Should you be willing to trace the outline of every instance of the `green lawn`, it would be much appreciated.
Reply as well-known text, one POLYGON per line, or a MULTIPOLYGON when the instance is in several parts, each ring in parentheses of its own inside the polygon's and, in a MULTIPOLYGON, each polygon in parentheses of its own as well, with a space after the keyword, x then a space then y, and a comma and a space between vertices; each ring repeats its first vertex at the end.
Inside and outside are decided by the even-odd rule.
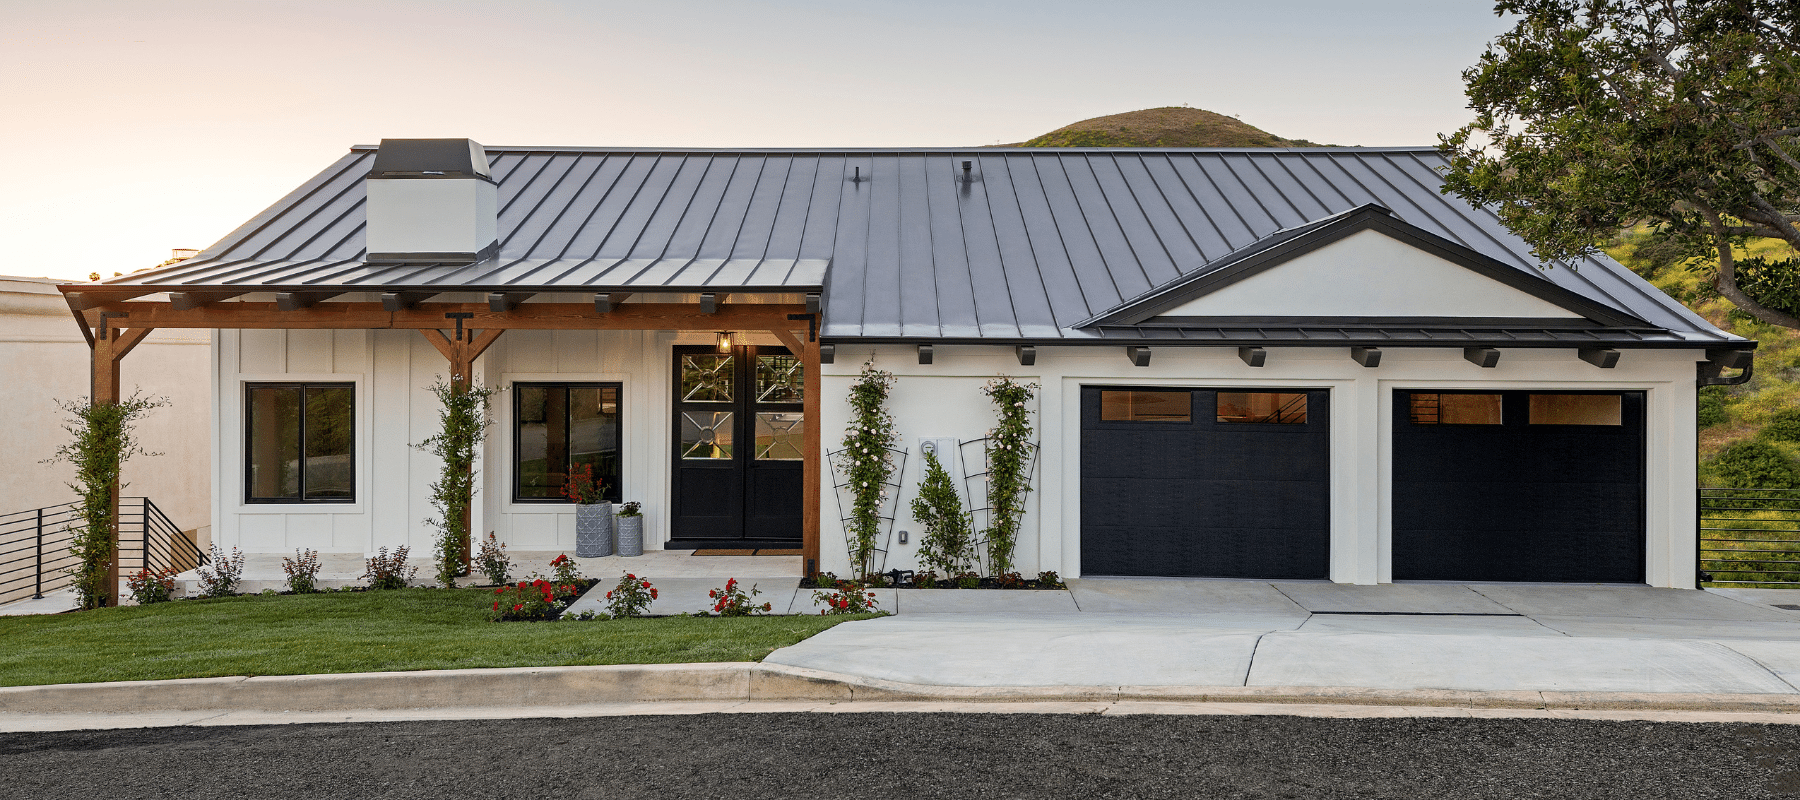
POLYGON ((716 618, 684 617, 582 622, 496 623, 485 620, 490 590, 412 590, 284 596, 259 596, 187 601, 44 616, 0 617, 0 686, 200 677, 533 666, 752 661, 857 616, 716 618))

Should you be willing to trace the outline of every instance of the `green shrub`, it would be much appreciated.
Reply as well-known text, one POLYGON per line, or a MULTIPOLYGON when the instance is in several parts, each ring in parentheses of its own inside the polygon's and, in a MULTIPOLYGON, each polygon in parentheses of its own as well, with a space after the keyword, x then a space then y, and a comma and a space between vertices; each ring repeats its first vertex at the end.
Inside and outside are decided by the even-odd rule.
POLYGON ((1726 486, 1738 488, 1756 488, 1779 489, 1800 487, 1800 471, 1780 449, 1766 442, 1753 440, 1734 444, 1726 448, 1711 465, 1726 486))
POLYGON ((1784 409, 1775 413, 1761 431, 1762 436, 1773 441, 1800 443, 1800 407, 1784 409))
POLYGON ((1722 424, 1727 421, 1726 406, 1727 395, 1723 387, 1702 387, 1698 396, 1697 422, 1699 427, 1703 428, 1722 424))

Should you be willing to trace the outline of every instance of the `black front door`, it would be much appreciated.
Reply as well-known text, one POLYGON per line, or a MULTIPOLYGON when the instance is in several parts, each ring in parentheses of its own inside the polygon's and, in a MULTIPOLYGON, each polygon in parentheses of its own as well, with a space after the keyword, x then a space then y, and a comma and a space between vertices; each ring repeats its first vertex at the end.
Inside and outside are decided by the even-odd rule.
POLYGON ((1147 387, 1089 387, 1083 388, 1081 450, 1081 568, 1084 575, 1176 576, 1287 579, 1327 577, 1329 569, 1329 394, 1321 390, 1258 391, 1147 387))
POLYGON ((799 360, 779 346, 735 346, 725 353, 714 347, 682 346, 674 350, 673 455, 673 513, 671 547, 797 547, 802 539, 804 427, 803 420, 804 371, 799 360))

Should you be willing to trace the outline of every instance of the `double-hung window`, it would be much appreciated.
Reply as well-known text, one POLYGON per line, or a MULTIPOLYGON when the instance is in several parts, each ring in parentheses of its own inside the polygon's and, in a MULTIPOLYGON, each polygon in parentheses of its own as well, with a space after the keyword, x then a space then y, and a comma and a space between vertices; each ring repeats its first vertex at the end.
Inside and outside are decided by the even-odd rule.
POLYGON ((246 451, 245 466, 245 501, 252 503, 346 503, 355 501, 354 424, 354 385, 341 383, 255 383, 246 385, 245 406, 246 451))

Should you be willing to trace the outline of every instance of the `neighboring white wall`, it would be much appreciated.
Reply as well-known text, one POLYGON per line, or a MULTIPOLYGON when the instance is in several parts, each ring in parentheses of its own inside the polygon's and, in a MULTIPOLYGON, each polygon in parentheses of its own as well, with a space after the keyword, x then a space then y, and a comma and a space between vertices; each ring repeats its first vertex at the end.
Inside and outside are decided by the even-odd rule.
MULTIPOLYGON (((914 533, 908 545, 893 544, 885 568, 913 568, 920 527, 906 510, 922 476, 921 438, 950 437, 968 440, 984 436, 995 420, 990 401, 979 392, 983 382, 1000 373, 1043 384, 1034 419, 1042 449, 1015 562, 1026 575, 1045 569, 1080 577, 1080 392, 1083 385, 1116 385, 1325 389, 1331 391, 1331 580, 1344 583, 1371 584, 1391 581, 1390 428, 1393 390, 1406 388, 1643 390, 1648 393, 1647 582, 1652 586, 1694 587, 1695 495, 1695 351, 1625 351, 1615 369, 1601 370, 1577 359, 1574 349, 1503 349, 1499 366, 1485 370, 1464 360, 1460 349, 1386 349, 1380 368, 1363 368, 1350 359, 1346 348, 1271 348, 1264 368, 1247 367, 1231 348, 1157 348, 1150 367, 1131 367, 1121 347, 1038 347, 1035 367, 1020 367, 1009 347, 939 345, 932 365, 918 365, 914 347, 839 347, 836 363, 824 367, 822 434, 826 451, 836 448, 850 417, 845 397, 863 362, 874 352, 877 366, 900 376, 889 404, 908 454, 895 527, 914 533)), ((821 569, 846 574, 850 569, 829 469, 822 477, 821 569)))
MULTIPOLYGON (((68 464, 43 464, 67 439, 57 401, 85 401, 90 391, 90 350, 53 279, 0 277, 0 420, 0 452, 6 456, 0 467, 0 515, 68 502, 75 497, 66 485, 75 477, 68 464)), ((127 462, 123 476, 126 496, 148 496, 177 524, 187 529, 207 525, 210 514, 209 441, 208 348, 211 330, 156 329, 121 362, 122 394, 167 397, 172 405, 151 411, 136 429, 140 440, 155 456, 139 456, 127 462)))
POLYGON ((1162 313, 1166 316, 1423 316, 1579 318, 1577 314, 1371 229, 1365 230, 1202 296, 1162 313))

